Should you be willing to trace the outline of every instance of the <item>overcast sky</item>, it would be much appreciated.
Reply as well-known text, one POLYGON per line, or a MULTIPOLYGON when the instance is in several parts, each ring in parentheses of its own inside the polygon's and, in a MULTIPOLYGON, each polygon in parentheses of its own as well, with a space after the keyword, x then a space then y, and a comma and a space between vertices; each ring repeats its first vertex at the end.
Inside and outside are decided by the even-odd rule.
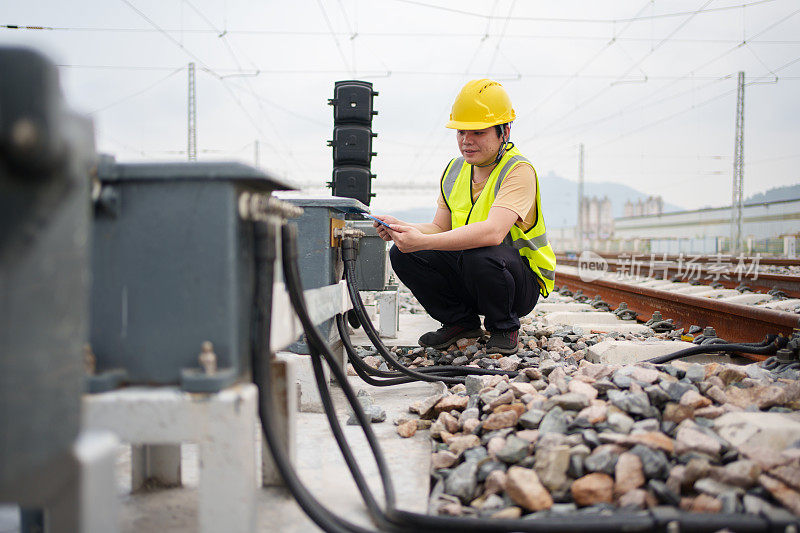
POLYGON ((0 28, 0 44, 26 44, 44 51, 58 64, 66 98, 74 108, 94 116, 98 149, 123 161, 187 158, 187 63, 197 63, 198 160, 225 159, 254 163, 259 142, 259 166, 300 185, 320 187, 330 180, 332 113, 327 103, 337 79, 360 79, 373 82, 377 91, 374 151, 375 192, 373 211, 433 201, 437 181, 446 162, 457 154, 454 132, 444 128, 453 99, 465 81, 486 76, 500 81, 510 94, 518 117, 512 127, 512 140, 533 161, 542 180, 551 172, 577 180, 579 143, 585 144, 585 181, 623 183, 687 208, 730 204, 734 146, 737 72, 745 71, 745 195, 800 181, 800 3, 796 0, 545 1, 505 0, 295 0, 290 2, 223 0, 3 1, 0 5, 0 23, 53 28, 42 30, 0 28))

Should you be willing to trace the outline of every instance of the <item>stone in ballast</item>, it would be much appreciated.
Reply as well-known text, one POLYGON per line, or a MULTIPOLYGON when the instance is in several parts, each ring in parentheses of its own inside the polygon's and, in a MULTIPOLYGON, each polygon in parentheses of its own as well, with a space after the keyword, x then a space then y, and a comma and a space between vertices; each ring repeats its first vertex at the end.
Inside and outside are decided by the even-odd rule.
POLYGON ((550 494, 540 481, 535 471, 530 469, 517 466, 513 466, 507 471, 506 487, 506 491, 511 500, 522 507, 530 511, 538 511, 548 509, 554 504, 550 494))
POLYGON ((469 461, 461 464, 452 471, 445 481, 445 493, 458 497, 462 503, 468 503, 473 498, 477 485, 477 481, 476 476, 478 467, 477 462, 469 461))
POLYGON ((732 412, 715 419, 714 428, 720 436, 736 447, 765 447, 780 452, 789 447, 800 440, 800 421, 793 417, 782 413, 760 412, 732 412))
POLYGON ((683 349, 697 346, 691 343, 682 341, 662 341, 651 338, 644 342, 608 339, 589 347, 587 352, 586 359, 591 362, 609 364, 632 364, 663 355, 672 353, 683 349))
POLYGON ((575 503, 579 506, 589 506, 601 503, 611 503, 613 499, 614 480, 611 476, 601 473, 592 473, 575 480, 571 487, 571 492, 575 503))

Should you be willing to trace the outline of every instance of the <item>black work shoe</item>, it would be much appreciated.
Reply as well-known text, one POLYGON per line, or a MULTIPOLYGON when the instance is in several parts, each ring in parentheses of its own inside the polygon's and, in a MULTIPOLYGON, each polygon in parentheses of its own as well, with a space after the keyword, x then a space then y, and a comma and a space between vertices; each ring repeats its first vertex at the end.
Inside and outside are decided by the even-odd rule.
POLYGON ((433 348, 440 350, 446 348, 460 339, 465 338, 474 339, 482 336, 483 332, 480 327, 471 329, 456 325, 444 326, 435 331, 428 332, 424 334, 419 338, 418 342, 420 346, 433 348))
POLYGON ((516 354, 518 351, 518 330, 514 330, 510 331, 501 331, 491 332, 486 347, 486 353, 498 353, 508 355, 516 354))

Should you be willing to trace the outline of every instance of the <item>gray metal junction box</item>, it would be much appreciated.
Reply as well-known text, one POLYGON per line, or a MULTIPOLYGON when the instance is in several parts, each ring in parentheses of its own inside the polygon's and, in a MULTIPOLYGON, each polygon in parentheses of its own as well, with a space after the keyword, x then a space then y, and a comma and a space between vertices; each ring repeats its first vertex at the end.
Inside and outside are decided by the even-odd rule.
POLYGON ((179 382, 182 369, 197 368, 203 341, 212 341, 218 367, 232 373, 235 380, 249 376, 253 296, 255 284, 255 269, 253 223, 240 217, 238 206, 239 195, 246 192, 271 194, 274 190, 290 188, 268 175, 240 163, 163 163, 121 164, 106 156, 97 168, 100 191, 96 201, 93 234, 91 313, 91 346, 95 354, 97 374, 122 370, 123 382, 141 384, 174 384, 179 382))
MULTIPOLYGON (((281 199, 303 209, 303 215, 294 221, 298 227, 298 258, 302 283, 304 290, 317 288, 337 283, 342 279, 344 267, 338 247, 332 246, 332 230, 348 225, 364 231, 366 235, 359 242, 359 252, 356 264, 356 276, 359 290, 384 290, 386 283, 387 272, 386 265, 386 243, 378 237, 371 221, 365 221, 353 212, 368 210, 367 206, 355 198, 298 196, 282 194, 281 199), (346 220, 351 217, 359 220, 346 220)), ((318 325, 321 334, 331 341, 339 337, 332 318, 318 325)), ((296 353, 308 353, 308 348, 305 342, 296 342, 289 348, 296 353)))
MULTIPOLYGON (((343 262, 338 248, 332 245, 332 231, 337 227, 345 227, 345 215, 353 209, 367 210, 366 205, 356 199, 340 197, 318 197, 295 195, 281 195, 281 199, 303 209, 303 215, 292 221, 298 225, 298 260, 302 285, 304 290, 317 288, 338 283, 343 274, 343 262)), ((336 337, 333 319, 329 319, 317 326, 324 337, 330 340, 336 337)), ((309 353, 305 342, 296 342, 288 348, 295 353, 309 353)))
POLYGON ((343 267, 339 250, 331 246, 331 227, 348 225, 364 232, 365 236, 359 240, 356 267, 356 278, 359 290, 368 291, 383 290, 388 283, 387 253, 386 242, 379 238, 371 221, 351 213, 357 210, 368 210, 367 206, 357 199, 342 197, 320 197, 283 195, 281 199, 302 208, 304 212, 302 216, 294 221, 298 226, 298 256, 303 289, 311 289, 337 283, 342 279, 343 267))
POLYGON ((76 482, 68 461, 80 428, 80 400, 84 385, 81 359, 88 332, 89 240, 89 172, 95 162, 94 132, 90 119, 71 113, 61 96, 56 66, 38 52, 22 48, 0 47, 0 238, 0 501, 23 503, 27 507, 47 507, 62 502, 57 496, 76 482))
POLYGON ((363 231, 366 235, 360 239, 355 272, 358 289, 364 291, 381 291, 386 290, 389 283, 390 274, 388 254, 388 243, 379 237, 372 221, 356 221, 348 222, 353 228, 363 231))

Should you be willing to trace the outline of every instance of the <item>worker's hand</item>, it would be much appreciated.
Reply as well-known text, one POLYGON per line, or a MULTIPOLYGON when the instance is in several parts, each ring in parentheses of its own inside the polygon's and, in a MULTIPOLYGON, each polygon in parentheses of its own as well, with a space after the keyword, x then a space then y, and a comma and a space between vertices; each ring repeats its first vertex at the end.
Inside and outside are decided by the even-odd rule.
MULTIPOLYGON (((377 231, 378 236, 385 241, 389 242, 393 240, 391 233, 386 227, 382 225, 377 222, 373 222, 373 227, 375 227, 377 231)), ((390 215, 372 215, 390 225, 395 224, 404 224, 403 222, 390 215)))
POLYGON ((398 249, 403 253, 413 252, 426 249, 426 243, 429 236, 421 232, 416 227, 400 224, 392 224, 392 230, 386 233, 390 233, 398 249))

